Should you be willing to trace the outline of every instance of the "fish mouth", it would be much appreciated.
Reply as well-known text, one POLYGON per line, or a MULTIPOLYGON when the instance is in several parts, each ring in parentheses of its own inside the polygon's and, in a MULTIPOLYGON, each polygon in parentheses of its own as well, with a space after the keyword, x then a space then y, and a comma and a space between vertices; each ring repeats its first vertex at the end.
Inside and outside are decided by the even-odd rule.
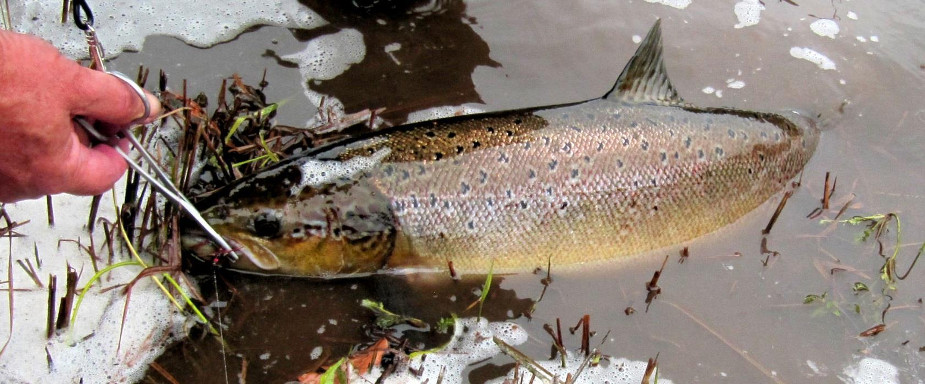
MULTIPOLYGON (((258 243, 246 239, 227 236, 221 236, 232 247, 235 253, 239 256, 238 260, 231 261, 228 266, 239 269, 270 272, 280 268, 279 258, 270 250, 258 243)), ((181 238, 181 247, 195 257, 201 260, 218 264, 226 252, 219 246, 204 232, 196 230, 184 232, 181 238)))

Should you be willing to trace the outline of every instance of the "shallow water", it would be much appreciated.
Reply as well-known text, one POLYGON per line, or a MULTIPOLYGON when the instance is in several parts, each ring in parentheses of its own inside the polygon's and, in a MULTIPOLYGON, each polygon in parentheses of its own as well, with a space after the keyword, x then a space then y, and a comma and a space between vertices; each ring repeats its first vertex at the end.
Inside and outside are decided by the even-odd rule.
MULTIPOLYGON (((540 359, 549 357, 550 339, 542 327, 559 319, 570 327, 586 312, 597 335, 591 339, 607 354, 641 360, 659 355, 660 374, 677 382, 838 382, 846 368, 864 357, 877 357, 898 367, 900 382, 923 382, 925 327, 922 304, 925 270, 918 266, 891 291, 885 331, 870 338, 858 334, 879 323, 887 302, 878 271, 883 262, 874 243, 855 241, 862 227, 824 225, 805 216, 820 205, 826 171, 838 178, 833 208, 822 216, 832 218, 848 198, 855 196, 844 217, 896 211, 903 221, 899 268, 903 273, 925 238, 925 183, 920 166, 925 162, 925 24, 921 2, 828 1, 766 2, 758 24, 738 29, 732 2, 698 0, 683 10, 641 1, 599 2, 525 1, 446 3, 437 11, 419 11, 410 16, 399 5, 363 10, 306 3, 332 24, 308 31, 266 26, 250 30, 232 41, 202 51, 168 37, 149 36, 141 53, 120 55, 114 65, 128 70, 140 63, 152 68, 164 68, 176 89, 180 78, 190 78, 188 89, 215 94, 222 78, 236 71, 254 84, 267 67, 270 100, 289 99, 281 110, 280 123, 300 126, 315 110, 302 90, 300 71, 283 58, 314 40, 352 27, 363 35, 366 59, 333 79, 310 81, 311 90, 341 99, 349 113, 364 108, 386 107, 386 117, 401 123, 412 110, 474 102, 476 107, 495 110, 570 102, 598 97, 608 90, 635 48, 633 35, 643 36, 657 17, 662 19, 667 69, 681 97, 695 105, 770 110, 795 108, 823 113, 830 126, 767 241, 778 256, 762 254, 760 233, 774 210, 778 197, 733 225, 690 244, 690 257, 679 265, 678 246, 661 253, 587 269, 552 271, 554 280, 530 319, 520 315, 542 291, 541 275, 527 274, 503 277, 486 304, 491 320, 514 319, 532 335, 521 350, 540 359), (828 71, 790 55, 792 47, 808 47, 830 58, 837 69, 828 71), (645 311, 646 283, 667 254, 671 255, 659 283, 663 292, 645 311), (812 33, 811 22, 834 15, 840 31, 834 40, 812 33), (825 293, 828 304, 802 304, 805 295, 825 293), (853 283, 864 282, 871 290, 854 295, 853 283), (737 80, 745 83, 743 88, 726 87, 737 80), (843 115, 836 110, 847 99, 843 115)), ((249 382, 290 381, 321 363, 308 354, 323 344, 323 357, 344 355, 352 345, 371 339, 363 334, 373 316, 356 305, 362 298, 376 298, 390 307, 427 320, 464 312, 480 282, 433 284, 385 277, 333 282, 256 278, 228 273, 219 276, 238 290, 222 315, 230 325, 225 336, 232 350, 227 369, 233 381, 246 359, 249 382)), ((224 382, 218 344, 208 338, 176 347, 159 362, 182 382, 224 382)), ((500 357, 475 367, 470 378, 474 383, 508 370, 511 360, 500 357)), ((887 256, 893 251, 894 229, 884 238, 887 256)), ((579 337, 567 335, 566 346, 578 348, 579 337)), ((152 371, 148 380, 161 383, 164 379, 152 371)), ((422 334, 413 340, 437 343, 422 334)), ((204 290, 212 284, 207 274, 204 290)))

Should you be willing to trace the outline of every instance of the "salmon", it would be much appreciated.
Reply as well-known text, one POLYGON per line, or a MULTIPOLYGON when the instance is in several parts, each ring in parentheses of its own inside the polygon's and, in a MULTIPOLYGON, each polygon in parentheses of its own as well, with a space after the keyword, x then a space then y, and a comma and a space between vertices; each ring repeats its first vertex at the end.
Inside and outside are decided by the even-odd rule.
MULTIPOLYGON (((700 108, 684 102, 670 83, 662 57, 660 22, 656 22, 609 92, 600 98, 576 103, 461 116, 409 124, 314 149, 227 186, 197 204, 209 222, 243 257, 227 267, 251 272, 327 278, 423 270, 445 270, 451 265, 459 273, 528 271, 548 263, 559 266, 626 258, 687 241, 727 226, 781 191, 803 168, 814 152, 820 135, 815 116, 796 112, 769 113, 725 108, 700 108)), ((204 259, 215 253, 217 248, 192 227, 182 236, 185 250, 204 259)))

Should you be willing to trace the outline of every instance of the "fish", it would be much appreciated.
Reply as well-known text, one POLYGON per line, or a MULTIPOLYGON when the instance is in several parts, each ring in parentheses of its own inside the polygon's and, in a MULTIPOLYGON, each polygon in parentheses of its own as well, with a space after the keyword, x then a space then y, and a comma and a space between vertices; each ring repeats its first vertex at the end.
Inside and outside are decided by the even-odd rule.
MULTIPOLYGON (((614 84, 603 97, 574 103, 452 117, 407 124, 315 148, 222 188, 196 203, 209 223, 244 257, 225 267, 252 273, 328 278, 452 269, 454 273, 519 272, 547 265, 570 266, 624 259, 688 241, 727 226, 783 190, 810 160, 821 136, 818 117, 798 110, 773 113, 714 107, 698 107, 684 102, 670 82, 663 59, 660 21, 656 21, 614 84)), ((209 261, 220 250, 192 226, 183 233, 181 242, 186 252, 209 261)))

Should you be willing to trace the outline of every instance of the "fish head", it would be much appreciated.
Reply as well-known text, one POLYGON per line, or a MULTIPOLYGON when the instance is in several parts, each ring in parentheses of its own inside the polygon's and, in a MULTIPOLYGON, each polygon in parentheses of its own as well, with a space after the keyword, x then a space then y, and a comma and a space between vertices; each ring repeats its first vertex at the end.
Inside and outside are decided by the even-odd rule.
POLYGON ((814 150, 818 143, 819 137, 821 133, 822 125, 821 115, 803 110, 790 110, 784 112, 785 117, 795 124, 804 140, 804 147, 812 151, 814 150))
MULTIPOLYGON (((200 206, 203 216, 210 224, 234 249, 240 258, 226 265, 228 268, 264 274, 279 274, 318 277, 331 277, 373 273, 382 268, 393 247, 396 232, 390 202, 373 186, 360 177, 345 177, 315 185, 291 188, 295 183, 285 178, 285 171, 274 174, 258 176, 237 185, 207 206, 200 206)), ((182 246, 189 253, 203 260, 216 260, 221 251, 203 232, 194 226, 186 225, 182 237, 182 246)))

